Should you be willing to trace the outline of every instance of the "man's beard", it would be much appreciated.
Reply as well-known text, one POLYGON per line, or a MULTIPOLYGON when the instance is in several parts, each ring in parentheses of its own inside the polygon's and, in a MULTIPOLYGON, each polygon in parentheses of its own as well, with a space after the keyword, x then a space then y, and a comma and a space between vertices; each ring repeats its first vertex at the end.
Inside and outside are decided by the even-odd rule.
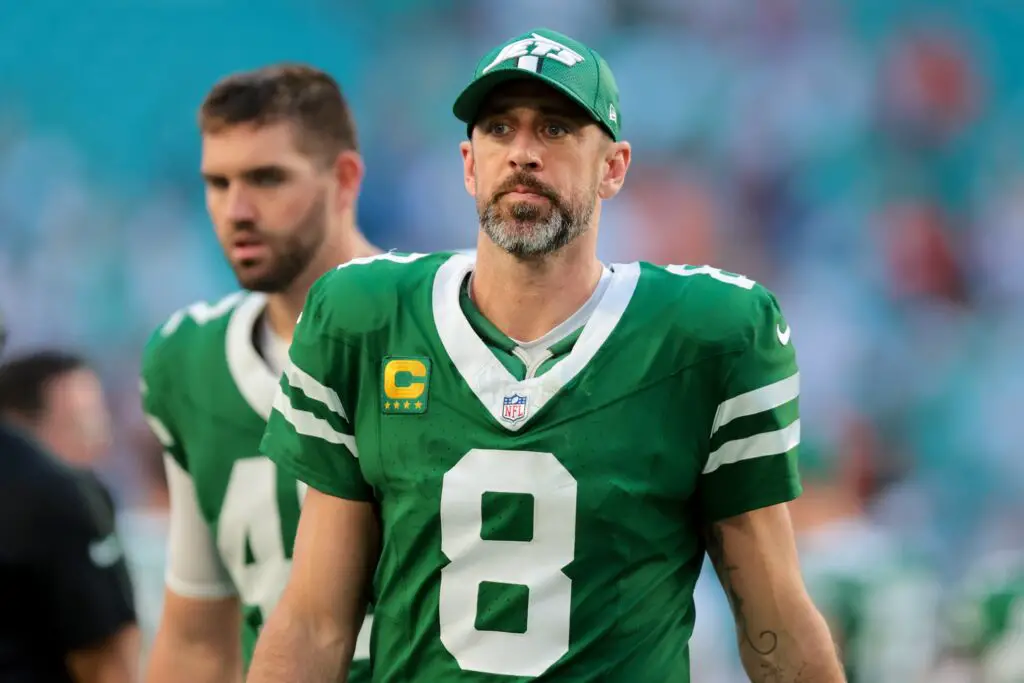
POLYGON ((237 231, 248 231, 268 246, 268 256, 257 259, 250 259, 229 263, 241 287, 251 291, 274 293, 285 291, 305 272, 320 250, 326 235, 326 213, 324 197, 320 197, 288 234, 277 236, 261 231, 257 225, 249 222, 237 225, 237 231))
POLYGON ((478 211, 481 227, 493 242, 508 253, 520 259, 535 258, 555 252, 569 244, 587 231, 594 211, 596 188, 563 201, 557 192, 528 173, 520 171, 510 177, 492 195, 486 204, 478 203, 478 211), (530 202, 517 202, 510 204, 505 211, 499 203, 504 195, 515 191, 518 185, 547 199, 549 207, 530 202))

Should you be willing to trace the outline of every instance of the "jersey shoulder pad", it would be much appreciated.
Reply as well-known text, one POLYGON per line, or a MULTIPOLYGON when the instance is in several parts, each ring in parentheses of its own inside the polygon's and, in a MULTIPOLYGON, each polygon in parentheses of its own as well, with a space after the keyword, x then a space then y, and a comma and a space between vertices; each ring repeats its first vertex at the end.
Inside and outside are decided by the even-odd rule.
POLYGON ((349 338, 372 332, 388 325, 403 306, 415 305, 417 296, 429 301, 433 277, 440 265, 452 256, 451 252, 429 254, 389 252, 369 257, 355 259, 339 266, 321 277, 311 289, 301 319, 308 325, 315 321, 306 321, 307 316, 316 316, 315 324, 320 334, 337 338, 349 338))
POLYGON ((680 265, 658 266, 644 263, 642 269, 650 283, 649 287, 654 297, 670 304, 669 319, 682 328, 687 338, 699 340, 720 346, 722 351, 741 348, 751 343, 752 336, 774 320, 779 328, 780 341, 788 343, 789 327, 782 319, 775 296, 767 289, 744 275, 733 273, 708 265, 680 265))
POLYGON ((215 302, 201 301, 177 310, 151 334, 143 352, 142 365, 143 388, 158 382, 166 375, 177 376, 194 366, 195 359, 205 357, 212 353, 224 357, 224 341, 230 314, 249 297, 262 295, 241 291, 230 294, 215 302))

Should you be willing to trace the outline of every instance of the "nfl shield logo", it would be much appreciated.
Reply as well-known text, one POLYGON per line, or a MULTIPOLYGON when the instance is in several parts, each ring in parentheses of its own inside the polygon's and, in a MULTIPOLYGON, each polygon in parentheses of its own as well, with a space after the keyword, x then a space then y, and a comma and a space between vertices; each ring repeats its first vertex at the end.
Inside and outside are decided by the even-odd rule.
POLYGON ((517 394, 504 397, 503 401, 502 418, 509 422, 514 423, 525 418, 527 413, 527 397, 517 394))

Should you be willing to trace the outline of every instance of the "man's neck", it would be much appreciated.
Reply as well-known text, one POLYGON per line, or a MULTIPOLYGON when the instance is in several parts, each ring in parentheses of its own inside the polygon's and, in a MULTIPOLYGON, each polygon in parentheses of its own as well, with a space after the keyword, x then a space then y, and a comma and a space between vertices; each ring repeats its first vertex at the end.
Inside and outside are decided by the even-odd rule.
POLYGON ((476 270, 473 276, 470 294, 480 313, 509 337, 524 342, 536 340, 567 319, 584 305, 592 295, 600 280, 603 268, 596 256, 594 243, 589 234, 582 236, 556 253, 534 260, 523 260, 512 256, 498 247, 488 238, 482 235, 478 245, 476 270))
POLYGON ((266 318, 273 332, 284 340, 291 341, 297 321, 303 307, 310 288, 324 273, 348 261, 381 253, 380 249, 370 244, 357 229, 343 231, 344 238, 325 245, 318 256, 309 266, 286 290, 269 294, 265 311, 266 318))

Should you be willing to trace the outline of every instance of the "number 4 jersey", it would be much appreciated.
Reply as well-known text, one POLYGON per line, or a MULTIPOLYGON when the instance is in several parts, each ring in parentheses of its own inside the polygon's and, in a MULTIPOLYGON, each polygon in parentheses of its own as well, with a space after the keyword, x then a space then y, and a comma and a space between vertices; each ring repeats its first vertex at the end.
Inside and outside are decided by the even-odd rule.
MULTIPOLYGON (((172 502, 167 586, 183 597, 202 599, 237 595, 242 604, 243 620, 241 638, 245 666, 249 663, 259 630, 279 597, 287 581, 304 486, 257 452, 277 388, 278 373, 273 372, 254 344, 265 305, 264 295, 238 292, 214 304, 199 303, 175 313, 151 338, 143 359, 142 388, 144 409, 154 432, 163 445, 172 502)), ((368 681, 367 664, 361 661, 353 669, 352 681, 368 681)), ((368 642, 360 653, 362 659, 368 655, 368 642)))
POLYGON ((467 292, 474 261, 470 255, 389 255, 353 262, 326 275, 313 287, 298 326, 261 450, 298 478, 331 495, 379 504, 383 533, 382 553, 375 577, 374 682, 689 681, 688 641, 694 624, 692 593, 705 554, 699 531, 706 523, 792 499, 800 492, 794 455, 799 441, 798 376, 788 328, 771 294, 748 279, 706 267, 659 267, 636 263, 612 266, 582 316, 533 345, 511 341, 478 313, 467 292))

